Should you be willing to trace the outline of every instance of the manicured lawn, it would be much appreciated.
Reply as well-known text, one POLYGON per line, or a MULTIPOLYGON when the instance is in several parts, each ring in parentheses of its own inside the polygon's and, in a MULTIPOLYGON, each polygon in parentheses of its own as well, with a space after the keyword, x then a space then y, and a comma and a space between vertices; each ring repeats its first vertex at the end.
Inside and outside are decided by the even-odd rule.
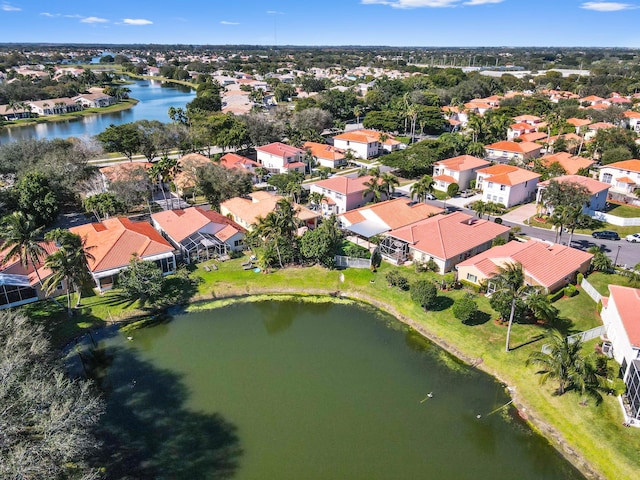
POLYGON ((612 208, 608 209, 606 213, 619 217, 624 218, 640 218, 640 207, 631 206, 631 205, 612 204, 612 208))
MULTIPOLYGON (((640 231, 640 227, 634 226, 619 226, 607 223, 603 223, 602 226, 595 229, 576 229, 574 233, 579 234, 591 235, 593 231, 606 230, 617 231, 621 238, 623 238, 627 235, 640 231)), ((554 228, 551 224, 535 220, 535 217, 531 217, 527 222, 528 226, 543 228, 550 230, 554 228)), ((563 239, 566 235, 568 239, 568 234, 564 232, 563 239)))
POLYGON ((607 296, 609 295, 608 285, 612 284, 637 288, 640 286, 637 282, 633 282, 630 278, 619 274, 608 274, 599 272, 595 272, 587 277, 588 282, 601 294, 607 296))
MULTIPOLYGON (((440 281, 442 277, 432 273, 417 273, 411 268, 383 264, 376 273, 363 269, 329 270, 318 267, 294 267, 265 274, 242 269, 241 264, 247 257, 216 264, 219 270, 205 271, 202 264, 192 272, 204 280, 198 285, 195 300, 206 301, 229 296, 281 293, 322 294, 340 292, 344 295, 371 303, 399 318, 412 319, 418 328, 462 358, 476 363, 508 385, 512 390, 519 408, 556 446, 559 441, 550 436, 545 425, 553 426, 571 446, 606 478, 629 479, 637 477, 637 453, 640 449, 640 430, 622 427, 622 417, 617 399, 607 396, 602 405, 596 406, 591 399, 585 407, 580 405, 581 397, 571 392, 559 397, 553 394, 556 386, 552 380, 547 385, 539 386, 534 367, 524 366, 528 355, 542 346, 543 325, 515 324, 512 333, 510 353, 503 351, 507 327, 494 321, 497 317, 485 296, 477 296, 476 300, 481 314, 469 325, 456 321, 449 308, 466 290, 439 291, 438 304, 427 313, 412 301, 408 292, 387 286, 384 274, 396 268, 411 281, 421 277, 440 281)), ((40 319, 47 322, 59 340, 74 334, 91 325, 100 326, 112 319, 143 313, 119 298, 116 291, 83 299, 82 315, 68 321, 64 313, 43 302, 29 307, 32 313, 36 310, 40 319), (49 312, 54 314, 51 318, 45 317, 49 312)), ((570 334, 600 325, 595 303, 580 290, 576 297, 559 299, 554 305, 560 310, 558 327, 570 334)), ((595 283, 600 283, 597 273, 588 278, 596 278, 595 283)), ((585 350, 592 351, 593 347, 590 343, 585 350)), ((193 308, 204 308, 200 302, 193 308)))

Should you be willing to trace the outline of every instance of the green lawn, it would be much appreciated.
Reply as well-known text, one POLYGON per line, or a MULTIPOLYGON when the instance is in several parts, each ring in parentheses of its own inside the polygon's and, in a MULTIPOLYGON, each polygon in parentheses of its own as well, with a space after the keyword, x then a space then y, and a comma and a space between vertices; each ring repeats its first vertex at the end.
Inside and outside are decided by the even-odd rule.
POLYGON ((624 218, 640 218, 640 207, 631 206, 631 205, 612 204, 612 208, 608 209, 606 213, 619 217, 624 218))
MULTIPOLYGON (((622 427, 622 415, 616 397, 606 397, 602 405, 597 406, 590 400, 586 406, 579 405, 581 398, 570 392, 562 396, 554 396, 554 382, 540 387, 534 368, 524 366, 528 355, 542 346, 541 336, 545 331, 543 326, 528 324, 514 324, 510 352, 503 351, 507 327, 495 321, 497 317, 485 296, 478 296, 477 301, 481 314, 472 325, 463 324, 452 316, 450 307, 466 290, 439 291, 439 303, 432 311, 426 312, 411 301, 409 293, 387 286, 384 275, 395 267, 409 279, 424 278, 440 280, 441 276, 431 273, 417 273, 411 268, 383 264, 376 274, 366 269, 329 270, 318 267, 294 267, 266 274, 243 270, 241 264, 247 257, 216 264, 219 270, 205 271, 202 264, 192 272, 203 279, 194 298, 193 308, 206 308, 205 302, 226 297, 278 293, 305 294, 323 294, 339 292, 344 295, 370 303, 413 325, 419 330, 466 361, 476 363, 512 388, 517 406, 554 445, 561 443, 549 430, 549 425, 560 432, 563 439, 605 478, 627 479, 636 478, 638 465, 637 453, 640 449, 640 430, 622 427), (607 450, 606 458, 601 452, 607 450)), ((111 320, 144 313, 117 297, 117 292, 110 292, 102 296, 92 296, 83 299, 82 315, 68 321, 62 311, 42 302, 26 308, 49 325, 59 343, 64 338, 68 339, 90 326, 101 326, 111 320), (50 313, 54 314, 50 319, 45 316, 50 313)), ((595 303, 580 290, 576 297, 559 299, 554 304, 560 311, 558 327, 570 334, 600 325, 595 303)), ((585 347, 592 351, 593 345, 585 347)))
POLYGON ((612 284, 637 288, 640 287, 637 282, 633 282, 630 278, 619 274, 608 274, 599 272, 595 272, 587 277, 588 282, 601 294, 607 296, 609 295, 608 285, 612 284))
MULTIPOLYGON (((590 235, 594 232, 592 231, 607 230, 617 231, 621 238, 623 238, 627 235, 638 232, 640 231, 640 227, 636 226, 619 226, 603 222, 601 227, 593 229, 576 229, 575 234, 581 234, 590 235)), ((554 228, 552 225, 548 223, 538 221, 534 219, 536 217, 532 217, 527 221, 527 225, 534 227, 542 228, 550 230, 554 228)), ((562 236, 568 238, 568 234, 566 233, 562 236)))

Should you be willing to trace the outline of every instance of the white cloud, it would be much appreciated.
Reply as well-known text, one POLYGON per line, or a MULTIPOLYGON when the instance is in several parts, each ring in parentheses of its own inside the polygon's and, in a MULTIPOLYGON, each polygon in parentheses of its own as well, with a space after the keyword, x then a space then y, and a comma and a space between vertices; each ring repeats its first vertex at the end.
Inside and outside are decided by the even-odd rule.
POLYGON ((81 18, 80 22, 83 23, 87 23, 91 24, 96 23, 107 23, 108 21, 109 20, 103 18, 92 16, 89 17, 81 18))
POLYGON ((43 12, 39 15, 51 18, 60 17, 60 14, 54 14, 47 12, 43 12))
POLYGON ((220 24, 225 25, 240 25, 240 23, 238 22, 224 21, 220 21, 220 24))
POLYGON ((66 15, 62 15, 66 18, 83 18, 83 16, 78 14, 64 14, 66 15))
POLYGON ((143 25, 148 25, 153 24, 153 22, 149 20, 145 19, 132 19, 126 18, 124 19, 123 19, 122 23, 128 25, 134 25, 138 26, 143 25))
POLYGON ((470 0, 466 1, 458 0, 361 0, 361 3, 370 5, 372 4, 385 5, 400 9, 425 8, 423 7, 435 8, 456 7, 454 6, 465 5, 471 6, 501 3, 506 0, 470 0))
POLYGON ((266 13, 270 15, 284 15, 284 12, 271 10, 268 10, 266 13))
POLYGON ((474 6, 477 5, 494 4, 501 3, 505 0, 470 0, 466 2, 464 2, 464 5, 474 6))
POLYGON ((23 9, 22 8, 8 4, 9 3, 3 3, 0 8, 4 11, 9 12, 13 12, 20 11, 23 9))
POLYGON ((638 6, 626 3, 616 2, 608 2, 604 1, 598 2, 591 2, 586 2, 581 5, 581 8, 589 10, 604 12, 609 12, 625 10, 634 9, 638 8, 638 6))

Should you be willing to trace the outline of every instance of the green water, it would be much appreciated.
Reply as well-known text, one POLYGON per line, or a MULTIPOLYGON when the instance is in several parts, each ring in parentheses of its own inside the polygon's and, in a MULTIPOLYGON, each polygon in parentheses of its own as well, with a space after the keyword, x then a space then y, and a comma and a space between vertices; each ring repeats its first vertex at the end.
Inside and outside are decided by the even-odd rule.
POLYGON ((133 332, 129 341, 122 333, 103 341, 97 353, 84 359, 86 364, 103 366, 92 370, 101 388, 107 392, 108 408, 101 435, 105 443, 100 462, 107 466, 112 478, 223 479, 475 479, 560 479, 583 478, 540 437, 527 428, 508 408, 488 416, 490 412, 509 401, 502 386, 487 375, 463 366, 392 319, 369 310, 347 305, 262 302, 179 316, 169 323, 133 332))

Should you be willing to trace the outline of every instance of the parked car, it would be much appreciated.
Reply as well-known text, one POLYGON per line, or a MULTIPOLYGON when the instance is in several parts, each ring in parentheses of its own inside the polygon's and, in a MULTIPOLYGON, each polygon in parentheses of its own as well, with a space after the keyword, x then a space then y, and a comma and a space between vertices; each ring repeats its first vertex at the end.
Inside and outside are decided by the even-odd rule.
POLYGON ((473 190, 464 190, 460 192, 460 196, 463 198, 467 198, 472 196, 476 194, 475 193, 473 190))
POLYGON ((601 231, 596 231, 592 233, 593 238, 602 239, 615 240, 619 240, 620 238, 617 232, 613 231, 605 230, 601 231))
POLYGON ((425 196, 426 200, 435 200, 437 199, 436 196, 430 193, 427 193, 425 196))
POLYGON ((640 233, 634 233, 636 234, 631 234, 626 236, 625 239, 627 241, 632 243, 636 243, 640 242, 640 233))

